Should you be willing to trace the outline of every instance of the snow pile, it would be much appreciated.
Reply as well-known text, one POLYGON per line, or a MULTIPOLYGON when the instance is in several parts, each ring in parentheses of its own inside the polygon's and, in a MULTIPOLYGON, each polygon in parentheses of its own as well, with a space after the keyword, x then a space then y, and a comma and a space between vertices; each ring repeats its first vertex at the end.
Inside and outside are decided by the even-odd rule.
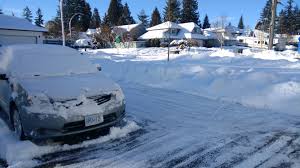
POLYGON ((51 153, 63 151, 86 147, 96 144, 100 144, 108 141, 117 139, 122 138, 126 136, 130 133, 139 130, 140 128, 135 122, 131 121, 127 121, 127 123, 123 128, 115 127, 111 128, 109 134, 105 136, 101 137, 97 139, 85 141, 81 144, 73 145, 62 145, 64 146, 58 145, 38 146, 29 141, 20 141, 16 139, 11 131, 7 127, 5 123, 0 119, 0 157, 7 161, 8 164, 12 167, 33 167, 37 162, 32 158, 51 153))
POLYGON ((253 58, 257 58, 267 60, 287 60, 291 62, 297 62, 298 60, 296 59, 297 55, 298 54, 292 51, 286 51, 282 52, 282 53, 270 50, 266 50, 258 53, 255 53, 253 56, 253 58))
POLYGON ((267 105, 271 105, 272 106, 268 108, 276 109, 280 109, 284 110, 288 109, 293 109, 293 110, 296 115, 299 109, 300 91, 300 82, 288 81, 290 82, 284 82, 276 84, 273 85, 262 91, 261 95, 256 96, 258 97, 252 97, 255 99, 249 100, 249 102, 253 101, 252 104, 260 105, 262 107, 267 105))
POLYGON ((237 55, 235 54, 229 50, 223 49, 225 50, 219 50, 211 54, 210 55, 210 56, 215 57, 233 57, 237 55))
MULTIPOLYGON (((292 59, 288 52, 274 52, 258 50, 246 50, 246 55, 233 53, 231 49, 218 50, 218 49, 193 48, 189 51, 184 51, 176 57, 171 57, 172 61, 168 63, 165 60, 163 49, 158 49, 152 48, 152 52, 157 52, 155 61, 151 60, 148 55, 136 55, 136 52, 126 50, 128 55, 132 55, 131 59, 128 57, 120 61, 120 57, 114 54, 111 49, 109 54, 102 50, 106 54, 111 56, 103 58, 95 52, 90 57, 94 63, 99 64, 103 67, 103 72, 115 80, 124 83, 135 83, 154 87, 170 89, 199 95, 211 98, 237 102, 250 106, 261 108, 265 108, 292 114, 299 115, 299 109, 300 95, 299 91, 300 78, 299 63, 292 59), (267 57, 263 54, 271 54, 272 60, 261 59, 267 57)), ((151 50, 146 47, 146 51, 151 50)), ((138 53, 142 53, 142 48, 138 53)))
POLYGON ((116 139, 122 138, 129 135, 129 133, 134 132, 140 129, 141 127, 136 124, 136 123, 132 121, 128 121, 127 125, 121 128, 119 127, 112 127, 110 130, 110 134, 106 136, 98 138, 98 139, 93 140, 85 141, 81 144, 79 145, 75 145, 71 146, 67 145, 64 146, 63 150, 67 150, 74 149, 82 147, 87 147, 94 144, 97 144, 105 142, 116 139))

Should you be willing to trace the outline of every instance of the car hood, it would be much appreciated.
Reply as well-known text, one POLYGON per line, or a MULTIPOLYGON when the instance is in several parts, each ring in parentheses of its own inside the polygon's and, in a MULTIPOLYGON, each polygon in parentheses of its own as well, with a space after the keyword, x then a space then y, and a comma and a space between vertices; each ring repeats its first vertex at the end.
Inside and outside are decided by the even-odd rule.
POLYGON ((41 93, 45 94, 51 98, 55 100, 59 100, 59 101, 77 98, 82 95, 89 96, 93 96, 102 94, 106 94, 110 92, 115 91, 120 89, 120 87, 110 79, 105 76, 99 72, 99 73, 84 74, 74 75, 62 76, 46 77, 42 77, 26 78, 18 79, 18 81, 23 88, 30 96, 35 95, 41 94, 41 93))

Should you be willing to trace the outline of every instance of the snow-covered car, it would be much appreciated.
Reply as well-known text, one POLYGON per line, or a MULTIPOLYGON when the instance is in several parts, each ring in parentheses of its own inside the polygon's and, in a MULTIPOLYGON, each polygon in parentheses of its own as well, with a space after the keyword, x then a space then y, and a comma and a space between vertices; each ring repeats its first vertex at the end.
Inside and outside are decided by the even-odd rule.
POLYGON ((1 48, 0 53, 0 97, 1 113, 5 113, 7 123, 19 139, 45 139, 77 134, 114 126, 121 122, 125 114, 125 97, 120 87, 110 79, 104 76, 95 65, 77 51, 71 48, 53 45, 14 45, 1 48))
POLYGON ((79 39, 77 40, 76 40, 74 44, 74 48, 93 48, 93 49, 97 48, 93 43, 91 39, 79 39))

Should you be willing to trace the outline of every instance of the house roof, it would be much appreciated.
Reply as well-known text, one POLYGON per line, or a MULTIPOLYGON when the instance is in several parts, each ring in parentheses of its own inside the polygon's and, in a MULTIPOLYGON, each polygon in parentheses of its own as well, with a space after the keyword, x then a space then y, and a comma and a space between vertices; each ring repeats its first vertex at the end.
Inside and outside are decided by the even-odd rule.
POLYGON ((125 31, 130 31, 135 28, 139 26, 140 25, 142 24, 140 23, 138 24, 134 24, 126 25, 122 25, 113 27, 114 30, 119 29, 121 29, 125 31))
POLYGON ((232 33, 237 33, 237 34, 245 32, 242 30, 244 29, 238 29, 240 28, 230 25, 229 25, 225 27, 226 31, 232 33))
POLYGON ((254 31, 253 31, 255 36, 258 37, 270 38, 269 37, 269 33, 267 33, 263 31, 255 29, 254 31))
POLYGON ((138 38, 144 40, 153 39, 159 39, 166 38, 164 33, 168 31, 169 30, 152 30, 154 31, 149 31, 144 34, 138 38))
POLYGON ((0 29, 13 30, 29 31, 42 32, 47 32, 47 29, 43 28, 44 27, 39 27, 34 25, 25 19, 20 18, 12 16, 4 15, 5 14, 0 14, 0 29))
POLYGON ((158 25, 148 28, 147 31, 160 30, 171 29, 169 28, 174 29, 179 29, 183 28, 181 27, 177 24, 173 22, 168 21, 163 23, 162 23, 158 25))
POLYGON ((199 26, 193 22, 188 22, 190 23, 183 23, 178 25, 182 27, 182 28, 180 32, 179 32, 177 36, 178 36, 179 39, 207 39, 204 35, 197 33, 193 33, 193 30, 196 28, 200 28, 200 26, 199 26))
POLYGON ((193 28, 200 28, 200 26, 199 26, 193 22, 188 22, 190 23, 182 23, 178 25, 184 28, 190 32, 191 32, 195 29, 193 28))
POLYGON ((195 33, 192 33, 195 27, 199 27, 200 28, 199 26, 191 22, 192 23, 175 24, 177 23, 170 22, 166 22, 148 29, 147 28, 148 32, 147 32, 138 38, 143 40, 154 39, 161 39, 168 38, 168 35, 166 34, 169 28, 173 28, 180 29, 180 30, 177 35, 171 35, 170 38, 175 39, 206 39, 206 37, 204 35, 195 33))

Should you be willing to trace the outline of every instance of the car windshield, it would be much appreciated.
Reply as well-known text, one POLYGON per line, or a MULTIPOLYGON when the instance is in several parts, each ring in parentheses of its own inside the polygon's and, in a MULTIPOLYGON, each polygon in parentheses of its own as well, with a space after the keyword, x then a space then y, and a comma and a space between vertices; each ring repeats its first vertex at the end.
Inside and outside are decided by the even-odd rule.
POLYGON ((86 58, 77 51, 71 48, 52 45, 16 45, 7 47, 2 51, 0 63, 0 67, 5 71, 13 76, 23 77, 44 76, 52 76, 73 74, 92 73, 97 71, 96 67, 86 58))

